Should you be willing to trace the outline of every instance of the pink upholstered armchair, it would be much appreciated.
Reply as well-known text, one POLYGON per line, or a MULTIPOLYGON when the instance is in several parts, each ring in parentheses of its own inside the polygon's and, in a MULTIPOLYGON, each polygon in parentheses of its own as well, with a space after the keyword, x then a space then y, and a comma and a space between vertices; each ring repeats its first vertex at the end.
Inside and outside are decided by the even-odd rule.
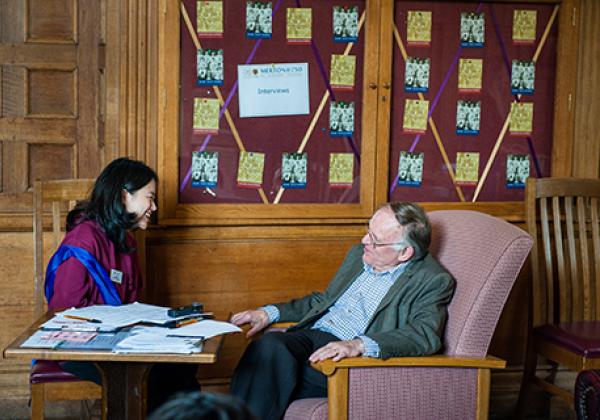
POLYGON ((478 212, 477 211, 438 211, 429 213, 433 231, 431 252, 456 279, 456 291, 448 310, 449 314, 445 333, 443 354, 424 357, 391 358, 386 360, 367 358, 350 358, 337 362, 325 361, 314 366, 328 376, 328 399, 307 399, 295 401, 286 412, 285 420, 328 419, 486 419, 488 415, 490 376, 490 368, 505 368, 505 361, 487 355, 489 344, 508 295, 532 245, 532 240, 526 232, 504 221, 478 212))

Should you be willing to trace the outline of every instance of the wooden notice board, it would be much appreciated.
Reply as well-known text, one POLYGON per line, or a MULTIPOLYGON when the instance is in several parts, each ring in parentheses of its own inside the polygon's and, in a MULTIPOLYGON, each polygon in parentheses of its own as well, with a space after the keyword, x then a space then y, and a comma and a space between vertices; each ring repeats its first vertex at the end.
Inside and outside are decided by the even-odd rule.
MULTIPOLYGON (((241 213, 248 218, 341 217, 368 217, 373 208, 372 189, 374 168, 376 91, 364 87, 376 82, 378 1, 350 1, 343 4, 327 0, 277 0, 265 2, 201 2, 186 0, 181 2, 170 2, 161 33, 161 78, 165 86, 166 105, 162 116, 161 149, 164 164, 162 217, 166 220, 180 219, 209 220, 240 217, 240 206, 250 211, 241 213), (246 116, 239 112, 249 96, 238 77, 245 71, 254 71, 259 75, 268 70, 277 71, 295 64, 306 66, 308 79, 308 112, 289 115, 246 116), (270 35, 257 37, 250 33, 250 7, 268 7, 271 13, 270 35), (259 181, 249 184, 240 177, 240 155, 247 152, 262 159, 259 181), (218 103, 218 125, 199 129, 194 117, 199 101, 218 103), (290 15, 297 10, 308 10, 310 35, 305 40, 290 37, 290 15), (214 19, 223 21, 221 28, 212 33, 206 32, 198 17, 203 15, 203 4, 218 8, 214 19), (304 180, 294 183, 288 181, 284 159, 294 159, 294 153, 304 167, 304 180), (220 81, 209 81, 205 75, 205 56, 218 55, 220 81), (355 28, 355 33, 338 34, 341 12, 355 28), (341 120, 352 107, 351 122, 338 131, 337 119, 341 120), (348 83, 331 69, 342 65, 344 77, 350 74, 354 80, 348 83), (332 167, 344 167, 340 177, 332 176, 332 167), (208 167, 213 175, 205 175, 208 167), (348 68, 348 59, 354 64, 348 68)), ((251 109, 259 113, 263 110, 257 105, 251 109)))
POLYGON ((553 4, 511 3, 396 1, 393 26, 393 90, 389 174, 389 199, 395 200, 407 199, 421 202, 482 202, 523 201, 524 178, 550 176, 551 170, 559 6, 553 4), (424 130, 416 132, 405 126, 405 114, 414 101, 427 103, 428 121, 424 130), (430 22, 430 42, 411 41, 411 18, 415 13, 427 16, 430 22), (519 126, 517 116, 521 108, 530 112, 531 128, 519 126), (472 176, 465 176, 461 160, 466 157, 474 164, 472 176), (420 177, 405 174, 416 166, 415 161, 419 163, 420 177), (416 72, 430 71, 415 83, 416 72), (525 35, 518 33, 519 25, 525 26, 525 35))

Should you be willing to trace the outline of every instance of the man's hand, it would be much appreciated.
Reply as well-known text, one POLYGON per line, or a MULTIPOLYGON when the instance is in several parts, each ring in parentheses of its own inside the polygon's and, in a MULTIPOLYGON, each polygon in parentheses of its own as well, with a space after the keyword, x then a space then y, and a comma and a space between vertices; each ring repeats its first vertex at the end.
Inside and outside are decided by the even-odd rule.
POLYGON ((344 358, 351 357, 357 357, 363 354, 365 350, 363 341, 359 338, 358 339, 331 342, 322 347, 317 350, 309 357, 309 361, 313 363, 328 359, 331 359, 336 362, 344 358))
POLYGON ((261 309, 256 310, 248 310, 234 314, 231 318, 230 322, 238 326, 246 324, 250 324, 251 327, 247 333, 245 337, 249 338, 269 325, 269 319, 267 313, 261 309))

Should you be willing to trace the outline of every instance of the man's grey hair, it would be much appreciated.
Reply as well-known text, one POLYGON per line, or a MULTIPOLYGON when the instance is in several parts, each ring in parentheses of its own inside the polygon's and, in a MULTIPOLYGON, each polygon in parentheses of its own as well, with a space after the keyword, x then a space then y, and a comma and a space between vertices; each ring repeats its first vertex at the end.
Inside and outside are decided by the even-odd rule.
POLYGON ((397 221, 404 229, 404 236, 403 240, 414 249, 414 258, 422 258, 428 251, 429 246, 431 242, 431 226, 428 218, 424 210, 419 206, 411 202, 389 202, 380 208, 390 208, 394 214, 397 221))

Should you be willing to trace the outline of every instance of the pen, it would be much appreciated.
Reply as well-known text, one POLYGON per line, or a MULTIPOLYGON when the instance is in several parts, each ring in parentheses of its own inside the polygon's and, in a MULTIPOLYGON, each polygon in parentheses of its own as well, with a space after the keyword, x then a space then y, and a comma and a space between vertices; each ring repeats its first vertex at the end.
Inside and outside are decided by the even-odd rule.
POLYGON ((71 315, 64 315, 65 319, 66 318, 77 320, 85 321, 93 323, 100 323, 103 321, 96 319, 83 317, 79 316, 71 315))
POLYGON ((178 328, 182 326, 195 323, 207 318, 208 317, 212 317, 212 315, 205 315, 207 316, 202 316, 191 318, 184 318, 186 319, 168 321, 167 323, 163 324, 164 327, 171 328, 178 328))
POLYGON ((196 318, 192 318, 194 319, 187 319, 180 321, 176 323, 176 328, 191 324, 196 323, 202 319, 196 318))

